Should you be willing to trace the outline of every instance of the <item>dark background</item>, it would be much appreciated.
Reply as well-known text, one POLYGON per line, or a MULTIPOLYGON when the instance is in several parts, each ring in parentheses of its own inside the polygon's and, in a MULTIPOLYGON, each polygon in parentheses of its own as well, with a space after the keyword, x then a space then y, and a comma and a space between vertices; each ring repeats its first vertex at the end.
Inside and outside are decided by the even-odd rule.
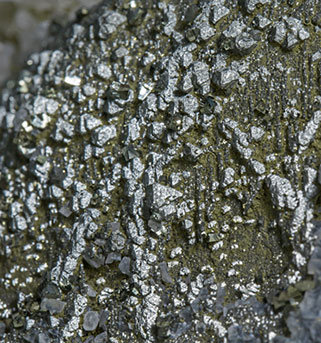
POLYGON ((0 0, 0 87, 4 85, 5 81, 16 74, 21 67, 24 61, 31 52, 39 51, 45 43, 48 32, 48 28, 53 21, 62 24, 71 19, 79 8, 84 7, 89 8, 101 0, 0 0))

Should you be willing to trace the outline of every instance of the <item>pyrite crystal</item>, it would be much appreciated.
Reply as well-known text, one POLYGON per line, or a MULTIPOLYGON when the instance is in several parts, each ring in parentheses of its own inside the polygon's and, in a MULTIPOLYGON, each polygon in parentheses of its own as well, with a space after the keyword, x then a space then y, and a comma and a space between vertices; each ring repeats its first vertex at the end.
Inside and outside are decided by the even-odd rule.
POLYGON ((321 207, 320 203, 321 123, 320 73, 321 69, 321 4, 320 0, 296 1, 246 0, 238 1, 211 0, 187 1, 120 0, 104 2, 88 11, 81 11, 75 20, 58 33, 46 50, 31 55, 16 81, 2 91, 0 113, 0 342, 60 343, 69 342, 152 343, 321 342, 321 207))

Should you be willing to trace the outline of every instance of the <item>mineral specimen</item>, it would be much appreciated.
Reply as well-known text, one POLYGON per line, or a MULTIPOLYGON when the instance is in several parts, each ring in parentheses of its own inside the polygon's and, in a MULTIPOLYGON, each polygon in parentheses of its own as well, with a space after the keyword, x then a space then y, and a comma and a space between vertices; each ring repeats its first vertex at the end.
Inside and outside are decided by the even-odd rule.
POLYGON ((45 50, 31 55, 16 81, 12 81, 1 91, 0 110, 0 342, 84 342, 139 343, 280 342, 297 343, 320 342, 321 281, 320 132, 321 115, 320 72, 321 9, 319 1, 269 1, 265 0, 227 1, 195 1, 107 0, 90 10, 81 11, 74 21, 58 31, 45 50))

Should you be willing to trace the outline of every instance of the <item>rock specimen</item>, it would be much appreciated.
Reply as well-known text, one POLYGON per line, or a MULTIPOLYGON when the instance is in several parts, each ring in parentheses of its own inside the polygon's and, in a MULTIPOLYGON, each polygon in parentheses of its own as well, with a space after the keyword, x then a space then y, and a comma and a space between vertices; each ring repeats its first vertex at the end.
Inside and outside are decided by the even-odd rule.
POLYGON ((109 342, 113 343, 164 342, 315 342, 320 339, 321 211, 320 201, 321 123, 320 64, 321 10, 319 1, 172 1, 124 0, 105 2, 89 11, 84 11, 60 33, 46 50, 31 55, 17 81, 2 91, 0 110, 0 321, 1 342, 109 342))

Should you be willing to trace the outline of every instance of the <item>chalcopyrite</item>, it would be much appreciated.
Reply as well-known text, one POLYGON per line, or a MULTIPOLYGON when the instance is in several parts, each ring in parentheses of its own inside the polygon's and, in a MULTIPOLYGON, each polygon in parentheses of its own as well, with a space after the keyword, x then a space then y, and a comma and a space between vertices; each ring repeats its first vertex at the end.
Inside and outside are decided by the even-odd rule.
POLYGON ((61 31, 43 52, 31 54, 17 80, 2 90, 0 102, 0 343, 79 343, 217 343, 267 342, 284 343, 321 342, 321 83, 321 1, 220 0, 194 1, 117 0, 104 2, 88 11, 80 11, 76 19, 61 31))

